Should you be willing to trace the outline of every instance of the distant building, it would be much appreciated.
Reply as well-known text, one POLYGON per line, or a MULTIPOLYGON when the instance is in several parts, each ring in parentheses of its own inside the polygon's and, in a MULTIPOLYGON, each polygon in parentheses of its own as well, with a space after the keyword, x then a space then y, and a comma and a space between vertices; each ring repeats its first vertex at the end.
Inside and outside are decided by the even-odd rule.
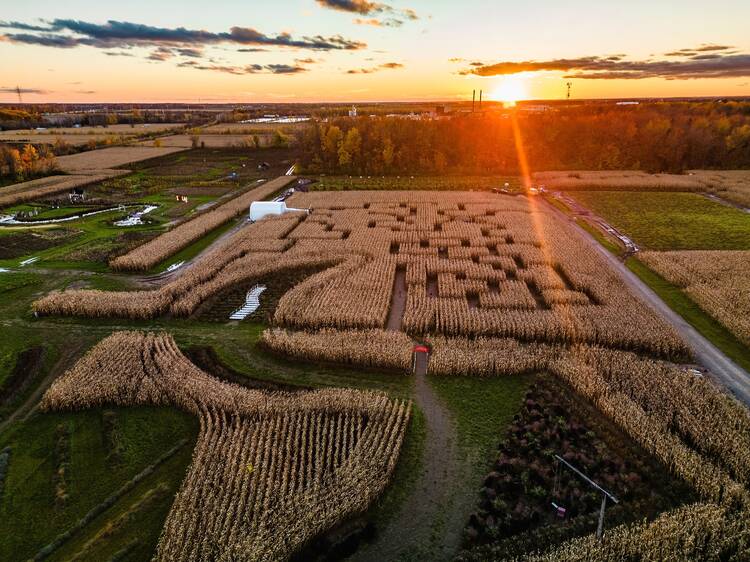
POLYGON ((348 114, 350 118, 356 118, 357 116, 357 109, 355 106, 351 106, 353 107, 349 110, 348 114))

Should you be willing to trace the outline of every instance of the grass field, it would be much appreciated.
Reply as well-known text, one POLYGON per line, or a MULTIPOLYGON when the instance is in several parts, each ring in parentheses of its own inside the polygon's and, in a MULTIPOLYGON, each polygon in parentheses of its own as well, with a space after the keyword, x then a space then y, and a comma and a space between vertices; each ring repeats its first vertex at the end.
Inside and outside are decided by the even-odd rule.
POLYGON ((656 250, 705 249, 750 249, 750 215, 695 194, 683 193, 601 192, 575 192, 571 196, 629 236, 640 246, 656 250))
MULTIPOLYGON (((114 410, 117 434, 114 443, 107 443, 103 436, 102 411, 40 415, 16 426, 0 438, 0 449, 11 446, 11 460, 0 512, 0 558, 4 560, 30 559, 40 548, 65 531, 90 510, 183 438, 194 436, 197 431, 197 423, 189 416, 174 410, 150 408, 135 408, 130 410, 114 410), (54 474, 60 469, 61 462, 66 462, 65 475, 66 501, 56 501, 54 474), (59 426, 66 426, 70 433, 67 444, 59 443, 59 426), (67 461, 60 461, 61 448, 67 449, 67 461)), ((161 466, 150 480, 151 487, 162 481, 166 483, 169 491, 154 508, 165 513, 182 478, 181 473, 189 460, 191 447, 187 444, 176 463, 161 466)), ((138 520, 124 537, 113 536, 107 540, 111 548, 102 550, 102 560, 113 554, 122 538, 140 537, 141 555, 148 557, 158 537, 158 527, 153 528, 154 521, 147 517, 138 520)))

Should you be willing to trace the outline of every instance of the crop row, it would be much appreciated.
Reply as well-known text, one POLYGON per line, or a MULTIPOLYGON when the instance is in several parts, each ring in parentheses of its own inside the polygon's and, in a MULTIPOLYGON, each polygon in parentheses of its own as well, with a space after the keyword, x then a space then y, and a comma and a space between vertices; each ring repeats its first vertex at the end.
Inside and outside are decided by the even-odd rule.
POLYGON ((48 389, 41 406, 46 409, 79 409, 108 404, 124 406, 147 405, 176 405, 200 417, 201 429, 188 472, 165 523, 155 560, 278 560, 290 558, 321 533, 366 508, 383 491, 393 473, 410 413, 410 404, 389 399, 383 394, 331 389, 299 393, 268 393, 219 382, 188 362, 169 335, 118 332, 102 341, 48 389))

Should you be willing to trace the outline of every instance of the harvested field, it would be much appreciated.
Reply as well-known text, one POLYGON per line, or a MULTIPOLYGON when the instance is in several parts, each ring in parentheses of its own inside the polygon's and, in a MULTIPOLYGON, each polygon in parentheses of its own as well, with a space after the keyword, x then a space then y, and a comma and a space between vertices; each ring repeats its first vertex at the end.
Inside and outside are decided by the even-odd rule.
POLYGON ((131 146, 127 147, 112 147, 89 151, 57 158, 58 167, 63 171, 71 173, 89 170, 101 170, 123 166, 128 164, 162 156, 183 150, 182 148, 172 147, 162 147, 131 146))
POLYGON ((46 177, 28 181, 0 188, 0 207, 6 207, 41 198, 56 195, 72 189, 89 185, 117 176, 127 174, 127 170, 96 170, 89 174, 67 175, 59 175, 46 177))
MULTIPOLYGON (((238 134, 198 134, 197 146, 208 148, 232 147, 243 148, 256 148, 256 139, 259 144, 257 147, 267 147, 273 144, 274 136, 266 134, 252 134, 248 135, 238 134)), ((159 138, 160 146, 167 147, 193 148, 193 144, 192 135, 176 135, 159 138)), ((144 141, 144 145, 152 145, 152 141, 144 141)))
POLYGON ((297 178, 290 176, 282 176, 244 193, 188 221, 182 223, 171 230, 126 254, 117 258, 110 263, 111 267, 116 270, 141 271, 149 269, 208 233, 230 220, 248 212, 249 207, 252 202, 264 199, 279 191, 285 186, 297 178))
POLYGON ((42 407, 47 410, 90 408, 101 405, 174 405, 200 418, 201 428, 192 462, 166 521, 155 556, 155 560, 201 560, 227 558, 235 560, 287 560, 322 533, 365 509, 381 494, 393 474, 410 414, 410 404, 388 399, 384 394, 335 389, 289 393, 268 393, 223 383, 207 375, 184 357, 169 336, 120 331, 104 340, 50 387, 43 399, 42 407))
POLYGON ((134 125, 126 124, 117 124, 105 126, 57 127, 52 127, 41 130, 30 129, 4 131, 0 132, 0 141, 12 139, 16 137, 32 137, 51 135, 64 137, 66 141, 71 137, 102 135, 132 136, 162 132, 186 126, 180 123, 154 123, 152 124, 138 124, 134 125))
POLYGON ((750 251, 677 251, 675 252, 646 252, 639 254, 639 258, 665 279, 683 289, 702 309, 721 323, 741 341, 750 347, 750 251))

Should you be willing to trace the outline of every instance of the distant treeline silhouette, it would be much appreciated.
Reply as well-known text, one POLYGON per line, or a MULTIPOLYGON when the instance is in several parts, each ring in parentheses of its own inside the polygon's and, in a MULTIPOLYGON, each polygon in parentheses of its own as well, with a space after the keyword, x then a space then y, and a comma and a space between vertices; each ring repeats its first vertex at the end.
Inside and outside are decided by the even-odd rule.
POLYGON ((509 112, 461 115, 443 119, 409 119, 401 117, 381 117, 339 118, 320 123, 301 137, 303 171, 310 173, 345 174, 422 174, 445 173, 466 174, 519 173, 519 161, 514 132, 514 120, 531 170, 638 169, 653 172, 677 172, 700 168, 750 168, 750 102, 668 102, 621 106, 600 104, 539 108, 535 111, 516 110, 515 117, 509 112))

